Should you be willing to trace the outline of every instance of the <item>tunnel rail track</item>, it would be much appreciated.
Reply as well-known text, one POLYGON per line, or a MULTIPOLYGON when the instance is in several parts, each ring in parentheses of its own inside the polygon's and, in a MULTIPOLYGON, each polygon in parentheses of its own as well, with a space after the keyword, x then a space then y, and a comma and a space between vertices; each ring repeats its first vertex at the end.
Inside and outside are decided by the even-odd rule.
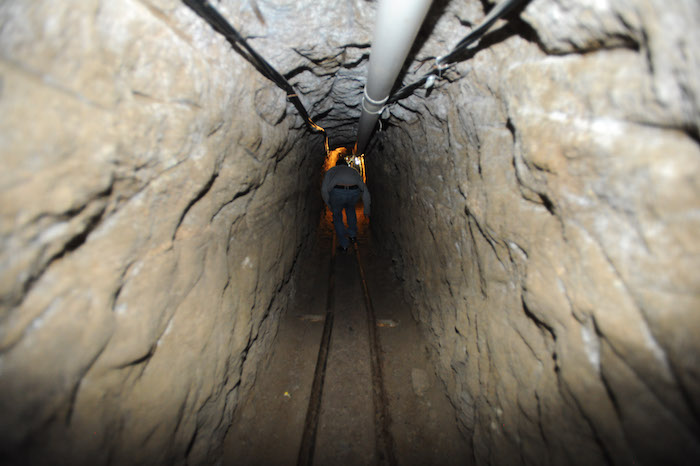
MULTIPOLYGON (((353 243, 353 248, 360 280, 362 287, 369 337, 369 345, 374 415, 375 445, 378 464, 382 465, 393 466, 397 465, 394 441, 390 429, 390 417, 381 361, 381 347, 376 327, 376 317, 357 243, 353 243)), ((332 246, 324 325, 312 385, 297 462, 297 466, 311 466, 313 462, 316 439, 321 409, 321 404, 334 318, 335 266, 336 256, 335 237, 332 246)))

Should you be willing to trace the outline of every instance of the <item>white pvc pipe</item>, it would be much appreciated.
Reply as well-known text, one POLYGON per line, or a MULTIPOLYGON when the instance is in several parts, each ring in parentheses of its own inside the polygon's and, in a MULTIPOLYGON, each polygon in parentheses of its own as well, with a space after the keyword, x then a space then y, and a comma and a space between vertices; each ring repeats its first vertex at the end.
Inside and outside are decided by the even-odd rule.
POLYGON ((357 154, 362 154, 368 142, 377 120, 421 26, 431 4, 432 0, 380 0, 377 15, 370 57, 368 77, 364 92, 356 146, 355 150, 357 154))

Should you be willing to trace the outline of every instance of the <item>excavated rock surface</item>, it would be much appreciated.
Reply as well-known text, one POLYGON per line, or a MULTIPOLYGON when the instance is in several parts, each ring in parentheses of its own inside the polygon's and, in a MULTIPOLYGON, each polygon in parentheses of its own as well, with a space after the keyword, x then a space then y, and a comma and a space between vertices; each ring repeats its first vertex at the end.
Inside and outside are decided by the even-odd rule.
POLYGON ((251 384, 257 364, 266 351, 293 288, 292 267, 316 222, 320 203, 313 180, 317 178, 322 152, 309 153, 299 142, 301 121, 286 114, 284 93, 265 80, 207 25, 177 1, 75 1, 67 2, 4 2, 0 7, 0 132, 3 166, 0 172, 0 232, 2 239, 0 281, 0 456, 39 465, 48 456, 65 464, 214 462, 240 394, 251 384))
MULTIPOLYGON (((700 53, 700 4, 690 0, 532 0, 508 22, 502 22, 434 86, 388 108, 367 157, 375 232, 394 253, 397 271, 440 363, 436 370, 446 385, 479 464, 622 464, 695 463, 700 456, 700 274, 700 184, 700 53)), ((309 133, 283 93, 259 74, 178 0, 73 0, 65 2, 8 0, 0 4, 0 362, 0 457, 32 462, 48 454, 67 463, 209 463, 215 461, 234 409, 247 391, 294 288, 295 260, 308 242, 319 212, 318 177, 322 154, 320 137, 309 133)), ((268 60, 292 81, 310 112, 329 131, 332 145, 352 143, 369 53, 375 4, 369 1, 225 0, 214 3, 268 60)), ((491 2, 437 1, 410 57, 403 80, 423 73, 475 25, 491 2)))
MULTIPOLYGON (((700 339, 699 211, 700 205, 699 90, 699 53, 688 45, 697 42, 700 8, 696 2, 617 2, 533 1, 520 16, 526 23, 512 22, 489 49, 479 50, 461 67, 465 77, 423 99, 404 102, 416 115, 381 134, 367 163, 377 228, 386 244, 394 248, 398 269, 413 300, 421 304, 417 317, 425 326, 442 363, 438 369, 474 443, 477 464, 696 464, 700 456, 700 339)), ((479 15, 467 14, 463 22, 474 23, 479 15)))

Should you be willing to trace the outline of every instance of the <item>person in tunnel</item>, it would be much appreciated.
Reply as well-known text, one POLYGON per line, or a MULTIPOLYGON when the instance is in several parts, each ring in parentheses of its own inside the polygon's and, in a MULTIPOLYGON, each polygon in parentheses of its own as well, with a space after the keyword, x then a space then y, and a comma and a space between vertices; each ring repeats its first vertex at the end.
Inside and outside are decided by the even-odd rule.
POLYGON ((357 223, 355 207, 361 196, 363 201, 363 210, 366 217, 370 217, 370 194, 360 174, 354 169, 349 167, 344 157, 339 157, 335 166, 327 171, 322 183, 322 198, 333 214, 333 223, 339 243, 338 249, 343 252, 347 251, 350 242, 355 243, 357 234, 357 223), (348 224, 346 229, 343 219, 343 210, 345 210, 348 224))

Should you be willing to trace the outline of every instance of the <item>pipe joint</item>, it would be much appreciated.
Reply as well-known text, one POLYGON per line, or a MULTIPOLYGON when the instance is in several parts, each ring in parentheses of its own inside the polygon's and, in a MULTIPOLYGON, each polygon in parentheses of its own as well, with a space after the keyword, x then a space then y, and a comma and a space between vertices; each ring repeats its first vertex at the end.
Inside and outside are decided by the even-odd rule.
POLYGON ((384 104, 388 101, 389 96, 379 100, 374 100, 367 94, 367 90, 366 86, 363 94, 362 105, 362 110, 369 114, 376 115, 381 114, 384 109, 384 104))
POLYGON ((378 100, 375 100, 370 97, 367 93, 367 87, 365 87, 363 94, 364 99, 370 103, 376 106, 383 106, 387 101, 389 97, 388 95, 382 99, 378 100))
POLYGON ((362 104, 362 108, 365 113, 373 115, 380 115, 383 111, 385 107, 383 105, 381 106, 375 106, 371 104, 370 103, 369 109, 367 104, 366 103, 366 101, 363 97, 362 104))

